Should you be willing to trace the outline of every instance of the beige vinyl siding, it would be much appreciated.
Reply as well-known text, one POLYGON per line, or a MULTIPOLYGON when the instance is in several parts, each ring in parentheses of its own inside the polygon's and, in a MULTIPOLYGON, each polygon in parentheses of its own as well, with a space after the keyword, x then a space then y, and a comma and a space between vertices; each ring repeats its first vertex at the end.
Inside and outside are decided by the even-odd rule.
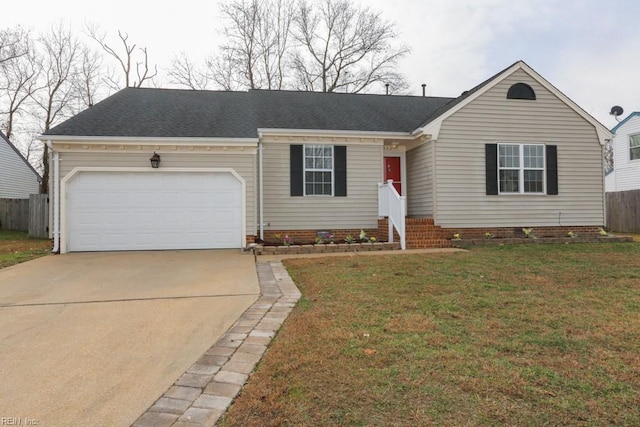
POLYGON ((407 185, 407 208, 409 216, 420 217, 431 217, 433 214, 433 174, 432 143, 429 142, 411 150, 406 153, 406 168, 407 180, 410 185, 407 185))
POLYGON ((610 191, 625 191, 629 190, 640 189, 640 159, 630 160, 630 144, 629 135, 640 134, 640 116, 634 116, 616 130, 613 140, 615 179, 615 189, 610 191))
POLYGON ((520 69, 443 122, 437 143, 436 190, 436 223, 446 227, 472 227, 584 225, 602 225, 604 221, 602 150, 594 127, 559 99, 520 69), (559 195, 509 195, 487 196, 485 190, 485 147, 487 143, 538 143, 557 145, 559 195), (510 86, 518 82, 525 82, 534 89, 538 100, 506 100, 506 94, 510 86))
POLYGON ((290 197, 290 161, 289 156, 290 144, 305 144, 303 140, 297 141, 293 140, 288 143, 274 143, 268 142, 264 144, 264 212, 265 230, 298 229, 343 229, 376 228, 378 215, 377 204, 377 183, 381 182, 382 145, 360 145, 335 142, 334 145, 347 145, 347 197, 313 196, 290 197))
POLYGON ((5 140, 0 138, 0 198, 28 199, 30 194, 35 194, 39 193, 39 184, 37 175, 33 171, 5 140))
MULTIPOLYGON (((167 153, 161 152, 161 163, 160 168, 233 168, 246 182, 246 234, 255 235, 257 228, 256 199, 257 201, 255 155, 238 153, 228 154, 199 152, 195 153, 167 153)), ((150 167, 149 159, 150 155, 148 152, 141 153, 129 152, 124 153, 102 152, 64 152, 60 153, 60 177, 61 181, 74 167, 150 167)))

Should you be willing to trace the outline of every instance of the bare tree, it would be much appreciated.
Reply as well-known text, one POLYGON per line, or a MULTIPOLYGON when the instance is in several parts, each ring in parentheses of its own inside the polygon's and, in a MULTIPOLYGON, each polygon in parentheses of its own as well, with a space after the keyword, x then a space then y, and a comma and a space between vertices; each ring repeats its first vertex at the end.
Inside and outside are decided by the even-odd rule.
POLYGON ((393 43, 397 37, 394 24, 383 20, 380 13, 367 8, 353 6, 349 0, 323 0, 320 5, 303 0, 297 6, 294 35, 299 44, 293 62, 299 88, 307 90, 319 90, 325 92, 343 91, 360 92, 377 82, 389 83, 396 87, 401 86, 403 78, 396 71, 397 61, 409 52, 409 48, 403 45, 396 47, 393 43))
POLYGON ((207 61, 207 66, 214 81, 225 90, 244 89, 281 89, 286 86, 287 73, 286 60, 289 50, 290 32, 293 15, 293 0, 231 0, 221 5, 221 12, 226 22, 223 31, 226 41, 221 45, 218 57, 207 61))
MULTIPOLYGON (((81 48, 78 40, 63 23, 53 25, 48 32, 40 36, 39 42, 42 52, 41 90, 34 93, 32 97, 37 107, 35 114, 39 117, 41 125, 41 131, 46 132, 56 123, 74 114, 78 108, 78 96, 76 82, 78 69, 77 65, 81 58, 81 48)), ((41 192, 46 194, 48 187, 49 168, 48 161, 48 149, 45 145, 42 160, 43 180, 41 186, 41 192)))
POLYGON ((0 64, 16 59, 27 54, 28 52, 28 43, 25 43, 29 40, 30 32, 19 26, 11 28, 7 28, 0 30, 0 64))
POLYGON ((121 49, 117 50, 106 42, 106 35, 102 33, 94 26, 88 26, 87 31, 90 38, 97 42, 106 53, 116 61, 124 79, 124 86, 118 78, 112 75, 106 79, 112 89, 117 90, 123 87, 142 87, 147 82, 151 83, 152 79, 158 74, 157 64, 153 66, 153 71, 151 72, 149 66, 148 52, 146 47, 136 49, 137 45, 129 40, 129 35, 118 30, 118 36, 122 45, 121 49))
MULTIPOLYGON (((391 92, 397 92, 406 88, 406 80, 396 71, 398 60, 409 52, 407 46, 395 44, 397 36, 394 24, 384 20, 379 13, 364 7, 356 7, 348 0, 300 0, 296 3, 292 0, 229 0, 220 7, 226 22, 223 31, 226 40, 220 47, 219 56, 208 63, 209 73, 216 84, 227 90, 244 89, 280 89, 293 87, 304 90, 331 92, 335 91, 352 92, 366 91, 374 83, 389 83, 391 92)), ((187 75, 187 63, 182 61, 181 76, 187 75)))
POLYGON ((170 67, 167 72, 170 78, 170 82, 177 85, 186 87, 193 90, 203 90, 207 89, 211 80, 210 74, 208 69, 203 70, 197 65, 189 59, 188 55, 184 51, 172 58, 170 67))
POLYGON ((288 52, 290 47, 291 26, 293 18, 294 4, 291 0, 275 0, 262 9, 261 18, 258 22, 258 41, 260 57, 260 63, 261 73, 267 89, 274 89, 281 90, 286 83, 287 75, 286 73, 288 52))
POLYGON ((612 140, 608 140, 605 145, 603 151, 603 159, 605 172, 608 172, 614 168, 614 159, 613 142, 612 140))
POLYGON ((44 149, 45 145, 38 139, 38 132, 33 132, 25 131, 20 134, 18 143, 17 145, 27 160, 38 172, 43 173, 43 165, 41 160, 44 153, 44 149))
POLYGON ((80 60, 75 73, 75 79, 74 83, 76 88, 76 92, 84 107, 92 107, 97 100, 99 91, 102 87, 101 83, 104 79, 102 56, 85 45, 80 46, 80 60))
POLYGON ((206 61, 207 66, 211 71, 213 81, 221 88, 226 91, 246 89, 238 80, 237 63, 234 59, 232 53, 223 51, 221 50, 219 57, 209 57, 206 61))
POLYGON ((262 9, 259 0, 234 0, 221 4, 221 11, 227 22, 224 28, 223 32, 228 42, 221 46, 220 60, 224 62, 215 67, 225 69, 230 66, 239 75, 235 78, 241 81, 250 89, 255 89, 260 86, 256 81, 257 77, 256 73, 257 63, 260 53, 257 39, 258 35, 258 22, 261 18, 262 9))
POLYGON ((3 118, 1 126, 7 138, 12 138, 15 130, 16 120, 27 112, 27 105, 33 95, 38 89, 38 79, 41 67, 35 56, 36 55, 30 33, 22 33, 23 38, 18 45, 14 45, 13 49, 21 51, 21 55, 14 55, 0 63, 0 114, 3 118))
POLYGON ((45 192, 48 179, 48 150, 36 137, 58 123, 95 102, 96 96, 102 92, 102 73, 101 56, 82 44, 66 25, 61 20, 35 40, 30 32, 19 28, 0 31, 0 106, 0 126, 35 168, 44 173, 44 181, 41 191, 45 192))

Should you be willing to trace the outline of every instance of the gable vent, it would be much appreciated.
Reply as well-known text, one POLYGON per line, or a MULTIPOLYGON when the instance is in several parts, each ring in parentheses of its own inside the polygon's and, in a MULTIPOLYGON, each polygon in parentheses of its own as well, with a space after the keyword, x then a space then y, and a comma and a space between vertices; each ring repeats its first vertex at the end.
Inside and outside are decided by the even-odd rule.
POLYGON ((524 83, 516 83, 509 88, 507 95, 507 99, 517 99, 532 100, 536 100, 536 96, 534 90, 528 84, 524 83))

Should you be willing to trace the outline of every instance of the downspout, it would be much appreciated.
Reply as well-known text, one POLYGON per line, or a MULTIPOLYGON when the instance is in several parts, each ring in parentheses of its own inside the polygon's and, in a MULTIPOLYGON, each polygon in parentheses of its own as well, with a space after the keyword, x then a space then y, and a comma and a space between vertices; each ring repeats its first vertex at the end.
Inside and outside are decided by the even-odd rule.
POLYGON ((52 252, 58 254, 60 250, 59 245, 60 241, 59 230, 60 206, 59 193, 59 153, 53 149, 51 140, 47 140, 47 145, 52 155, 54 188, 53 195, 53 238, 54 242, 52 252))
POLYGON ((431 181, 432 187, 432 204, 433 202, 432 215, 434 224, 438 224, 438 218, 437 205, 438 207, 437 200, 437 175, 436 144, 436 140, 432 140, 430 141, 432 148, 432 183, 431 181))
MULTIPOLYGON (((602 198, 603 206, 603 219, 604 223, 603 226, 607 228, 607 220, 608 216, 607 207, 606 184, 606 178, 605 173, 604 162, 602 162, 602 190, 603 188, 602 194, 603 200, 602 198)), ((606 148, 606 142, 605 145, 601 145, 601 158, 604 159, 605 152, 606 148)))
POLYGON ((259 168, 259 224, 260 234, 259 236, 262 241, 264 241, 264 217, 263 213, 264 207, 264 203, 263 170, 263 143, 261 139, 259 139, 258 144, 259 168))

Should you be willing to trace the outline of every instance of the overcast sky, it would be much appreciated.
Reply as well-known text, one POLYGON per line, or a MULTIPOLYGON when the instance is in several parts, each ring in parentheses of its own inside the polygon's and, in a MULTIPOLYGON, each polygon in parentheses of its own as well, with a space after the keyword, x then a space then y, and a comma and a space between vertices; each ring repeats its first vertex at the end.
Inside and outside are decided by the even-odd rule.
MULTIPOLYGON (((412 51, 400 64, 400 70, 407 77, 414 95, 421 94, 421 83, 427 83, 427 94, 435 96, 456 96, 517 61, 522 59, 554 85, 610 129, 617 123, 608 113, 612 105, 621 105, 627 114, 640 109, 640 0, 365 0, 361 3, 372 7, 397 24, 401 41, 411 47, 412 51)), ((2 4, 2 26, 18 24, 39 31, 61 18, 80 31, 86 22, 93 22, 114 35, 118 29, 128 32, 132 41, 148 48, 151 62, 166 68, 172 55, 183 50, 196 59, 216 52, 221 24, 218 1, 183 0, 175 2, 109 0, 95 3, 84 0, 33 0, 23 2, 13 1, 2 4)))

